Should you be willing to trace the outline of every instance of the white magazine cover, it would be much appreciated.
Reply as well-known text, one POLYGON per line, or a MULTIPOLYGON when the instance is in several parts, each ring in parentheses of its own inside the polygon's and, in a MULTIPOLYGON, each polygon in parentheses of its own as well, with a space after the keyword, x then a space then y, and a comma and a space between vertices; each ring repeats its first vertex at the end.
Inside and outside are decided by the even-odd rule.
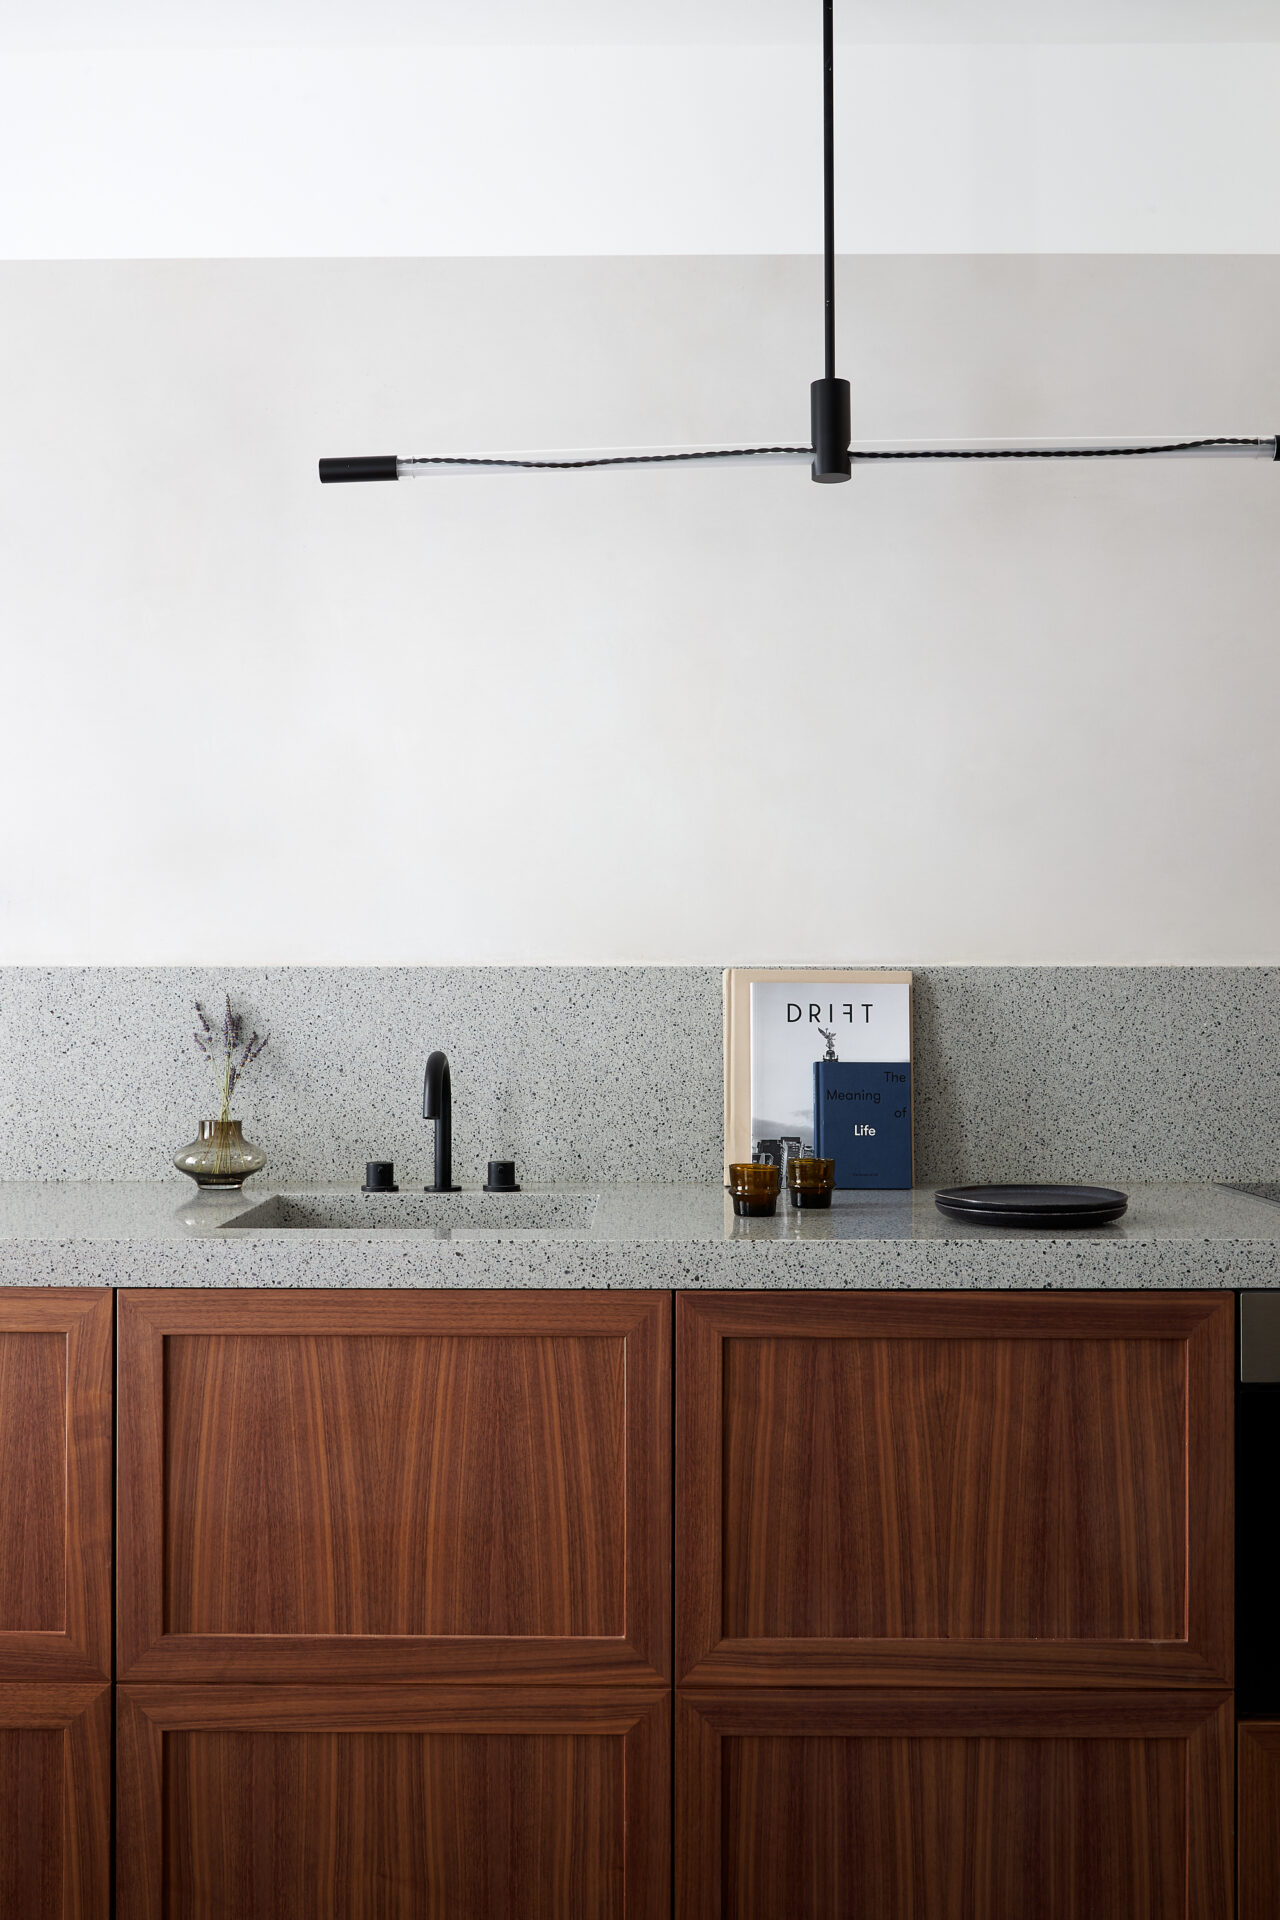
POLYGON ((784 980, 750 982, 751 1036, 751 1141, 797 1134, 806 1145, 813 1144, 813 1062, 827 1055, 827 1033, 840 1061, 910 1061, 910 985, 903 983, 863 983, 784 980))

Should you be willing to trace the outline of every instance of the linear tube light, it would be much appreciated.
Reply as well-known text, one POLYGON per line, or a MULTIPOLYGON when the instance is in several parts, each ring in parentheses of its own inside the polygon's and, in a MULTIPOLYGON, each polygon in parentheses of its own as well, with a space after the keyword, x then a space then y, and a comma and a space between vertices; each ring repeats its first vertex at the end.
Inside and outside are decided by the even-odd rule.
POLYGON ((322 483, 351 483, 503 472, 598 470, 685 464, 702 468, 744 463, 754 465, 809 464, 814 481, 830 484, 849 480, 854 465, 888 462, 966 460, 1191 458, 1216 457, 1280 460, 1280 436, 1176 435, 1144 439, 1037 441, 872 442, 851 446, 849 382, 836 376, 834 183, 833 0, 823 0, 824 237, 824 377, 811 383, 811 441, 806 445, 616 449, 579 451, 405 456, 387 455, 320 459, 319 476, 322 483))
MULTIPOLYGON (((328 484, 485 474, 596 469, 624 470, 634 466, 692 464, 704 469, 748 462, 753 466, 810 464, 814 458, 812 447, 696 448, 537 451, 471 455, 369 456, 321 459, 320 480, 328 484)), ((1153 438, 1140 440, 1019 441, 959 440, 934 444, 915 442, 870 442, 847 450, 851 465, 892 462, 979 460, 1215 457, 1280 460, 1280 436, 1252 437, 1219 436, 1187 440, 1153 438)))

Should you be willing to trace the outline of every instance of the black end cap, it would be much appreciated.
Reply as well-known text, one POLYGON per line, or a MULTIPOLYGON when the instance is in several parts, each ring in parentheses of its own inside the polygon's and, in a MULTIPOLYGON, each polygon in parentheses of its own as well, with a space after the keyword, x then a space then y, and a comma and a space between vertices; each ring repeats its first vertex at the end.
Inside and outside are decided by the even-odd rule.
POLYGON ((319 459, 319 479, 323 484, 394 480, 398 480, 398 457, 394 455, 324 458, 319 459))
POLYGON ((838 378, 824 379, 811 382, 811 427, 813 452, 812 479, 820 483, 836 483, 850 479, 850 390, 848 381, 838 378))

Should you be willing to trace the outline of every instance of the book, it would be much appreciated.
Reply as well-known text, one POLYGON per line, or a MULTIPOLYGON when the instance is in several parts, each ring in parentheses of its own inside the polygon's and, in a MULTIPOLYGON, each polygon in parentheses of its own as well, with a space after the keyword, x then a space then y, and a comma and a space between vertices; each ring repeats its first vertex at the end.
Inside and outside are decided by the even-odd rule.
POLYGON ((909 1061, 875 1062, 821 1059, 812 1065, 815 1154, 834 1161, 834 1184, 837 1189, 907 1189, 913 1185, 911 1106, 911 1066, 909 1061))
POLYGON ((752 1158, 758 1141, 800 1140, 802 1148, 812 1151, 815 1140, 813 1065, 830 1050, 843 1062, 911 1063, 911 976, 910 972, 807 968, 727 969, 724 976, 725 1088, 725 1166, 752 1158))

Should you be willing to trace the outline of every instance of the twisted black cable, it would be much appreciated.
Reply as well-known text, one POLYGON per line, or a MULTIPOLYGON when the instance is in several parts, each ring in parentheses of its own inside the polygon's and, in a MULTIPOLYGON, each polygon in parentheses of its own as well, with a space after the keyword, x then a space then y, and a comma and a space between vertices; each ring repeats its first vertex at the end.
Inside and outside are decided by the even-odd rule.
MULTIPOLYGON (((1017 459, 1125 458, 1191 452, 1221 447, 1258 445, 1257 438, 1245 436, 1217 436, 1193 440, 1112 447, 980 448, 971 449, 915 448, 896 450, 850 448, 850 458, 855 461, 970 460, 1017 459)), ((779 454, 805 455, 813 451, 806 445, 775 445, 767 446, 688 450, 679 452, 597 456, 563 460, 544 460, 473 456, 412 456, 405 464, 415 466, 440 465, 511 469, 566 470, 644 464, 661 464, 779 454)))
POLYGON ((762 446, 745 448, 699 449, 665 453, 601 456, 564 460, 535 460, 474 456, 435 456, 411 457, 405 464, 420 465, 436 464, 508 468, 557 470, 638 464, 669 463, 719 458, 777 454, 807 454, 812 450, 806 446, 762 446))
POLYGON ((1004 448, 955 449, 850 450, 850 459, 868 461, 877 460, 950 459, 1103 458, 1137 457, 1195 451, 1228 446, 1257 446, 1260 440, 1249 436, 1217 436, 1203 439, 1120 447, 1004 448))

